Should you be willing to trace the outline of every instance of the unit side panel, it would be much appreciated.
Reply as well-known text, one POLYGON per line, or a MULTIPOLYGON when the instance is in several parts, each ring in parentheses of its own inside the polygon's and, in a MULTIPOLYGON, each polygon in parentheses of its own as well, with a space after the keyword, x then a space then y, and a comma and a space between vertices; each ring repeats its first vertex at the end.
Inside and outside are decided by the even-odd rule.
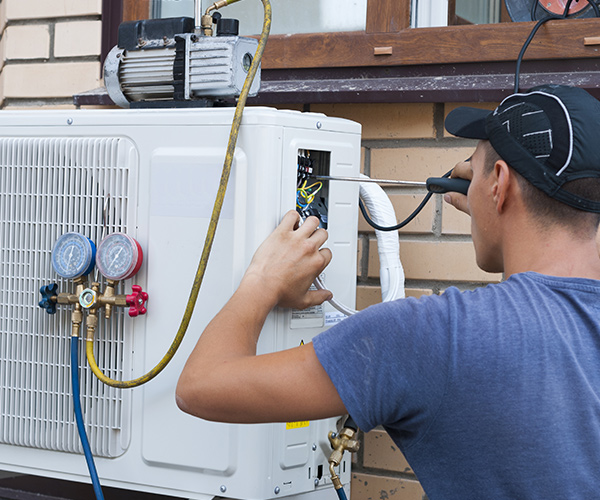
MULTIPOLYGON (((275 436, 274 459, 278 467, 274 468, 274 483, 285 493, 316 491, 330 483, 327 461, 330 451, 327 433, 336 430, 336 419, 327 419, 323 421, 278 423, 275 436)), ((342 134, 324 130, 296 130, 290 127, 284 134, 283 164, 281 210, 282 214, 295 207, 301 210, 298 204, 298 187, 305 184, 299 179, 298 170, 304 158, 313 158, 315 170, 312 174, 357 177, 360 169, 360 135, 342 134)), ((329 182, 325 185, 315 187, 318 196, 324 193, 319 210, 322 224, 326 224, 329 237, 325 245, 332 250, 333 259, 322 275, 326 284, 333 292, 337 300, 353 309, 355 304, 358 183, 329 182)), ((313 337, 345 317, 326 303, 306 311, 279 310, 279 326, 281 333, 277 339, 278 349, 287 349, 309 342, 313 337)), ((346 456, 338 471, 343 482, 349 483, 350 459, 346 456)), ((307 184, 315 184, 319 179, 311 178, 307 184)), ((329 124, 323 118, 324 128, 329 124)))

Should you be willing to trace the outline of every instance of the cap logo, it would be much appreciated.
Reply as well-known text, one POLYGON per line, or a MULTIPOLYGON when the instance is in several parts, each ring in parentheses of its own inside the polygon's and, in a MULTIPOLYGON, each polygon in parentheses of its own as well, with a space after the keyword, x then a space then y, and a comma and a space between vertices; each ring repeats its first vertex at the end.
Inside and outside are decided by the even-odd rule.
POLYGON ((567 157, 564 163, 554 175, 560 176, 569 165, 573 151, 573 130, 570 116, 562 100, 555 95, 540 91, 515 94, 506 98, 494 112, 494 114, 501 115, 508 114, 508 118, 502 122, 508 132, 536 158, 541 159, 548 158, 554 146, 552 132, 551 123, 543 110, 528 102, 519 102, 502 109, 504 103, 509 104, 509 100, 518 97, 526 99, 535 94, 551 98, 559 104, 568 125, 569 133, 568 139, 569 143, 567 157))

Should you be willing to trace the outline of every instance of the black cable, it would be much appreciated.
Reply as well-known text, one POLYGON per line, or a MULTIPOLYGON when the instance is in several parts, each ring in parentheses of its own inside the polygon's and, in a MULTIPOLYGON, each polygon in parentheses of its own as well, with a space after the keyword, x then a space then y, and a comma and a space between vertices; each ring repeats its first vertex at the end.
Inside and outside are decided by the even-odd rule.
MULTIPOLYGON (((429 191, 425 197, 419 205, 406 219, 394 226, 386 227, 379 225, 371 219, 362 201, 359 198, 359 207, 363 216, 368 224, 377 230, 384 231, 391 231, 398 230, 404 227, 414 219, 421 211, 434 194, 435 193, 430 192, 429 191)), ((450 176, 452 170, 443 175, 442 177, 446 178, 450 176)))
POLYGON ((516 62, 515 78, 514 93, 518 93, 519 91, 520 68, 523 57, 527 48, 531 42, 536 33, 543 24, 551 19, 555 19, 554 16, 548 16, 538 21, 530 33, 527 39, 522 47, 516 62))
POLYGON ((532 22, 534 19, 535 21, 535 17, 537 9, 538 3, 539 3, 538 0, 533 0, 531 9, 531 13, 530 13, 532 22))
POLYGON ((591 0, 587 0, 593 9, 595 13, 596 17, 600 17, 600 9, 595 1, 591 0))
MULTIPOLYGON (((568 0, 566 4, 565 9, 562 16, 549 15, 539 20, 530 33, 522 47, 516 62, 515 79, 514 93, 518 93, 519 91, 520 69, 523 57, 526 50, 541 26, 550 20, 557 19, 566 18, 571 4, 573 0, 568 0)), ((535 20, 535 13, 537 6, 537 0, 534 0, 534 3, 532 7, 532 20, 535 20)))
POLYGON ((386 227, 380 226, 370 218, 362 201, 359 198, 359 207, 363 216, 369 225, 371 225, 374 229, 382 231, 391 231, 398 230, 402 228, 412 221, 419 213, 424 207, 430 199, 434 193, 429 192, 418 207, 414 210, 412 214, 403 221, 394 226, 386 227))
MULTIPOLYGON (((522 60, 526 50, 533 39, 533 38, 541 26, 549 20, 560 19, 564 19, 568 18, 568 12, 571 6, 572 0, 568 0, 562 15, 549 15, 539 20, 530 33, 527 39, 522 47, 516 62, 515 79, 514 93, 518 93, 519 89, 520 69, 522 60)), ((588 4, 592 7, 597 17, 600 17, 600 9, 594 0, 587 0, 588 4)), ((531 16, 532 20, 535 20, 535 15, 537 8, 538 0, 534 0, 531 11, 531 16)))

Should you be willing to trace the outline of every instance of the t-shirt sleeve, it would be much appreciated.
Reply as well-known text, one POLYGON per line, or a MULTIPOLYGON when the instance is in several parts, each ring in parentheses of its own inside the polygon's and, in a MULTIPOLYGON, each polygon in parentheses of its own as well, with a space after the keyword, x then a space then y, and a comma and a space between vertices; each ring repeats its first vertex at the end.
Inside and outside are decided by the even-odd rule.
POLYGON ((346 319, 313 339, 314 348, 320 362, 330 377, 349 413, 363 431, 367 431, 379 425, 393 425, 405 432, 408 438, 419 429, 427 428, 427 419, 433 419, 441 404, 447 381, 450 350, 452 346, 447 299, 443 296, 431 296, 418 299, 410 298, 377 305, 346 319))

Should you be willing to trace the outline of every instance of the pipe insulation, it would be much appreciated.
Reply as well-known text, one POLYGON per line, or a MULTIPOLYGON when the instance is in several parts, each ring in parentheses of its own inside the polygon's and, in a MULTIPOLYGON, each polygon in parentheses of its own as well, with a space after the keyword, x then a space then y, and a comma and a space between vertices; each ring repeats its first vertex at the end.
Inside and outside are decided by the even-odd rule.
MULTIPOLYGON (((380 267, 380 277, 382 297, 382 302, 391 301, 405 297, 405 276, 399 253, 399 237, 397 231, 382 231, 376 230, 380 267)), ((392 204, 386 193, 379 185, 368 182, 360 182, 359 196, 366 206, 372 219, 380 226, 392 226, 396 224, 396 215, 392 204)), ((338 302, 335 297, 328 301, 334 308, 347 316, 354 315, 357 311, 338 302)), ((317 277, 314 281, 314 286, 318 289, 327 289, 321 279, 317 277)), ((360 173, 360 178, 369 179, 366 175, 360 173)))
MULTIPOLYGON (((386 302, 405 297, 405 276, 399 253, 400 249, 398 231, 389 232, 376 230, 376 234, 380 264, 380 276, 382 296, 382 301, 386 302)), ((372 218, 378 225, 387 227, 395 225, 397 221, 393 205, 384 190, 377 183, 360 182, 360 197, 367 208, 372 218)), ((370 178, 364 174, 360 174, 360 178, 370 178)))

